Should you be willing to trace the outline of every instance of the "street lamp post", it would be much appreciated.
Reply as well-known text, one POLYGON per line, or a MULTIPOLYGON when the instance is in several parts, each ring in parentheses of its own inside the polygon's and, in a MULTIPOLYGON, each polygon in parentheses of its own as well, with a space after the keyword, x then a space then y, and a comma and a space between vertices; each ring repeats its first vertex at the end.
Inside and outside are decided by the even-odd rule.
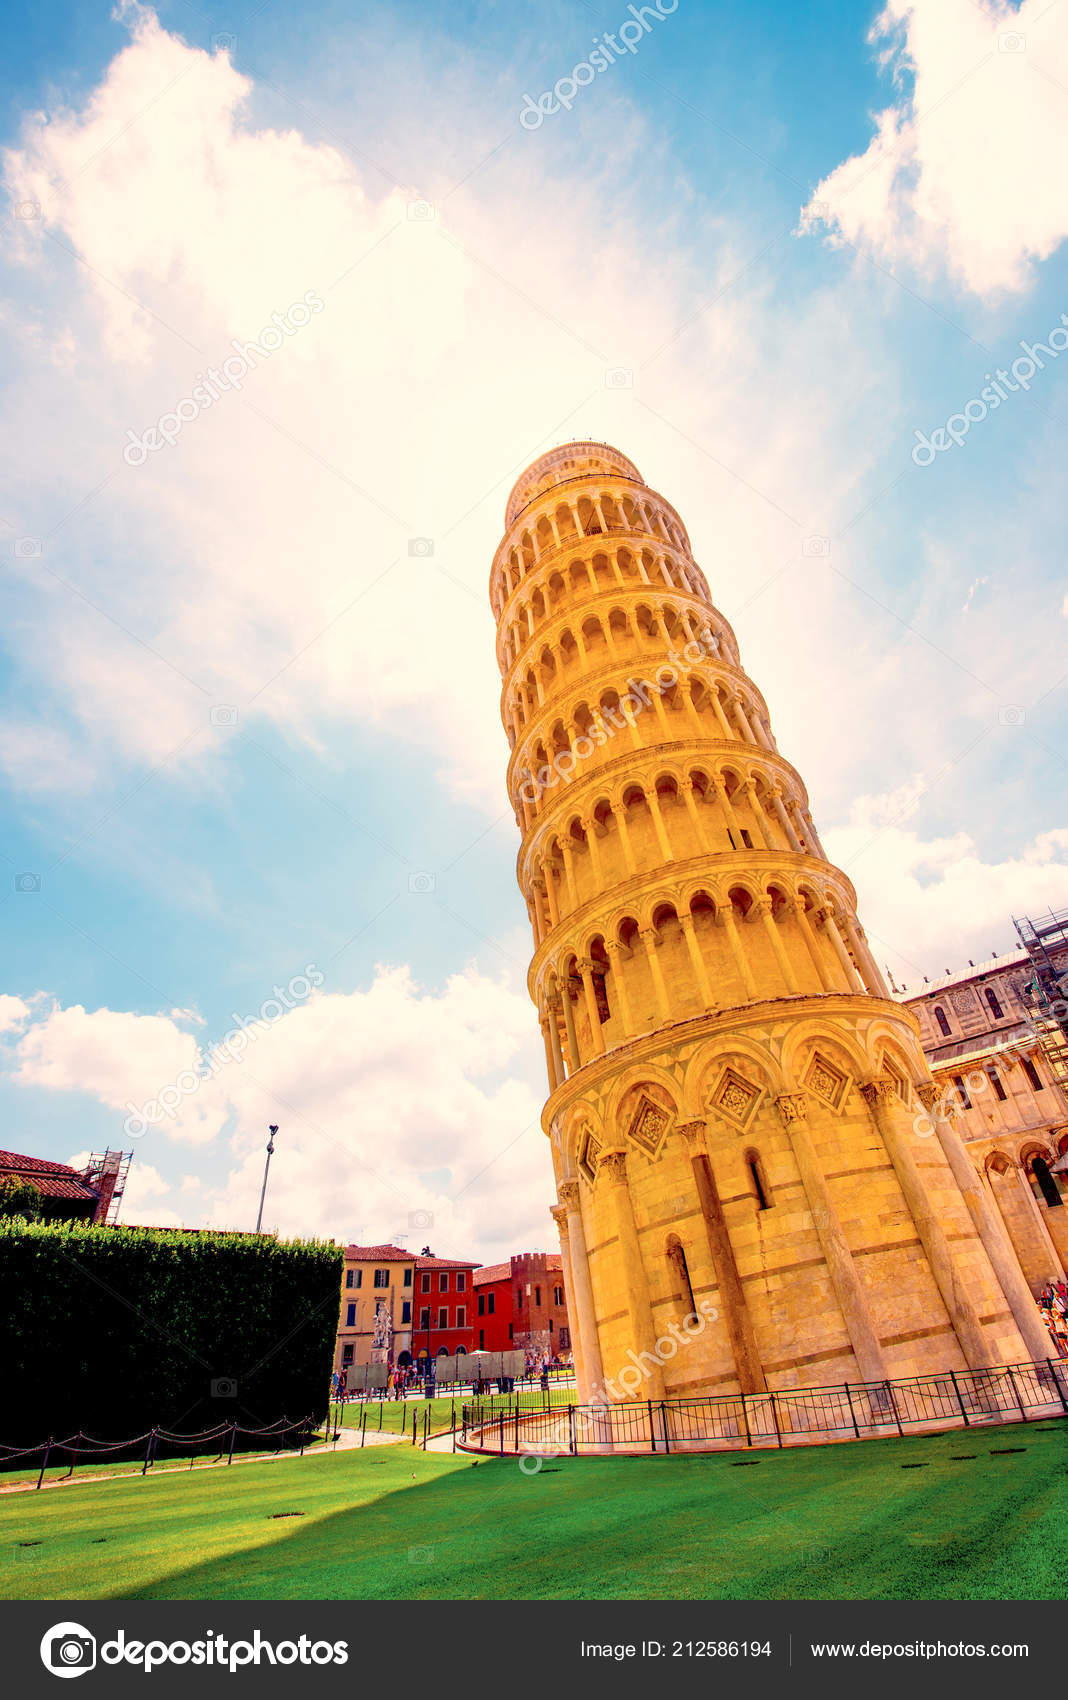
POLYGON ((278 1125, 270 1125, 269 1130, 269 1138, 266 1148, 266 1157, 259 1209, 255 1233, 260 1234, 269 1172, 270 1161, 274 1151, 274 1136, 279 1132, 278 1125))

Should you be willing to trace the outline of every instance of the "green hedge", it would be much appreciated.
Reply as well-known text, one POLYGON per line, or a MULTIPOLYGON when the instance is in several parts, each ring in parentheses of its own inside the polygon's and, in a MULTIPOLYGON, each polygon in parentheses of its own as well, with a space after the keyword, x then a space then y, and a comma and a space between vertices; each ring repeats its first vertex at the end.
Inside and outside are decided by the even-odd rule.
POLYGON ((284 1416, 325 1418, 339 1311, 343 1250, 335 1245, 223 1233, 101 1227, 0 1218, 0 1442, 19 1447, 82 1430, 96 1438, 120 1441, 154 1426, 186 1434, 225 1421, 258 1428, 284 1416))

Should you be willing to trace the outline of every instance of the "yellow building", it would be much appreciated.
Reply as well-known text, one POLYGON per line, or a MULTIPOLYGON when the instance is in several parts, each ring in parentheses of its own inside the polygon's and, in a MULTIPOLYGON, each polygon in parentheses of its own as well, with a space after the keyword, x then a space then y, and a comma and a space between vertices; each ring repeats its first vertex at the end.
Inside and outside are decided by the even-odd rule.
POLYGON ((735 633, 713 605, 680 516, 615 448, 582 441, 543 454, 514 485, 491 575, 505 726, 511 747, 507 784, 522 837, 517 871, 535 937, 529 984, 544 1036, 550 1091, 543 1118, 558 1184, 556 1208, 580 1395, 656 1397, 837 1383, 1048 1357, 1049 1343, 1009 1240, 952 1123, 927 1121, 923 1107, 936 1096, 913 1017, 889 996, 858 921, 851 882, 824 857, 800 774, 778 751, 763 696, 741 667, 735 633))
POLYGON ((411 1361, 414 1268, 418 1260, 412 1253, 393 1245, 360 1246, 353 1244, 345 1247, 338 1334, 335 1349, 334 1372, 357 1365, 377 1363, 403 1367, 411 1361))

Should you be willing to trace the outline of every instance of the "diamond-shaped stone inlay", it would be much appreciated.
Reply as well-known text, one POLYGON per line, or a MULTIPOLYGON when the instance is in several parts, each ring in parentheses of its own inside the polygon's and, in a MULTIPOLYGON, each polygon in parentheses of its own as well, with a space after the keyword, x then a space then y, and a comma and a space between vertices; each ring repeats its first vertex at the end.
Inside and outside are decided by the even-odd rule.
POLYGON ((713 1099, 714 1107, 741 1126, 746 1124, 760 1095, 760 1089, 728 1067, 725 1071, 713 1099))
POLYGON ((579 1161, 580 1167, 592 1183, 596 1177, 596 1167, 601 1147, 593 1134, 587 1131, 583 1138, 580 1150, 579 1161))
POLYGON ((824 1057, 817 1053, 812 1058, 804 1083, 811 1092, 835 1109, 839 1108, 847 1083, 847 1077, 824 1057))
POLYGON ((655 1154, 668 1127, 671 1118, 669 1113, 654 1103, 648 1097, 642 1096, 639 1101, 628 1132, 628 1137, 650 1154, 655 1154))

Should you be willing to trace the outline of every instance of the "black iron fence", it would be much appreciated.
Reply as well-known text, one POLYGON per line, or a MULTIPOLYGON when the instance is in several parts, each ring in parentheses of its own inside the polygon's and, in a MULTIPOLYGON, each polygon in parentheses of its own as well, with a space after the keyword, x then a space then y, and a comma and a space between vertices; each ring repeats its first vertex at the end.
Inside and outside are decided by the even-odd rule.
POLYGON ((535 1408, 522 1399, 474 1401, 462 1406, 460 1443, 483 1450, 550 1455, 628 1451, 669 1453, 674 1449, 781 1447, 847 1438, 873 1438, 912 1431, 1024 1422, 1068 1413, 1068 1360, 1051 1361, 940 1373, 880 1382, 772 1392, 581 1405, 571 1403, 535 1408))
POLYGON ((181 1435, 156 1426, 138 1436, 113 1443, 81 1433, 61 1439, 53 1437, 27 1448, 16 1448, 0 1443, 0 1471, 40 1465, 36 1487, 41 1487, 47 1469, 69 1463, 64 1479, 72 1477, 76 1468, 107 1459, 113 1462, 140 1462, 142 1476, 159 1460, 181 1456, 188 1450, 191 1469, 196 1456, 232 1463, 235 1450, 272 1450, 262 1442, 277 1441, 273 1449, 279 1453, 288 1447, 302 1454, 313 1433, 323 1425, 310 1416, 292 1422, 284 1416, 274 1423, 258 1428, 248 1428, 235 1422, 221 1423, 195 1434, 181 1435))

